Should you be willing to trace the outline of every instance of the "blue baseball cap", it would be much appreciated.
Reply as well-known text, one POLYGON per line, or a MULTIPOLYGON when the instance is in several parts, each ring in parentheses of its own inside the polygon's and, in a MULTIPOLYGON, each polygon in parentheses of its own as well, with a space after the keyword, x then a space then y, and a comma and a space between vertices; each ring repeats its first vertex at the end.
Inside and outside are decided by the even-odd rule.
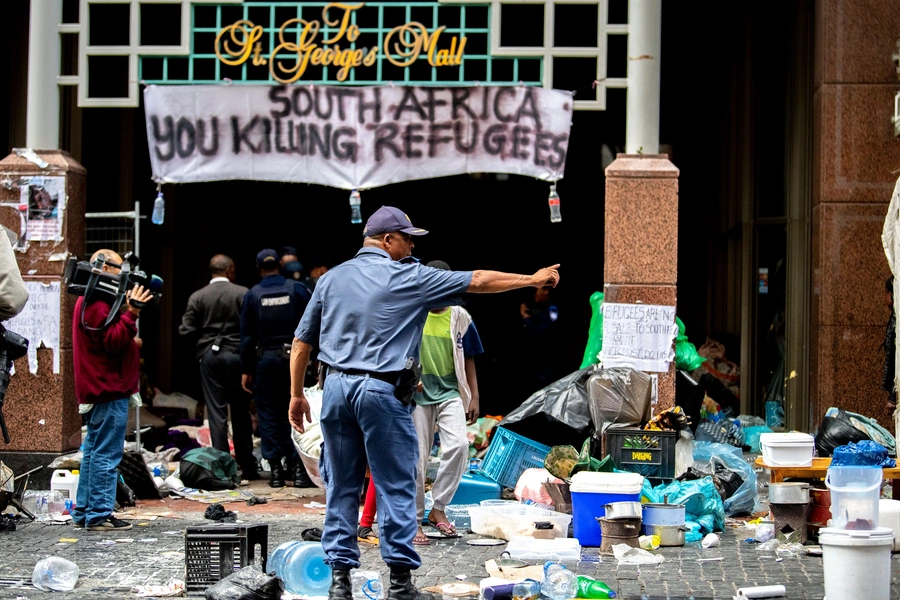
POLYGON ((256 261, 257 268, 279 268, 279 257, 275 250, 271 249, 264 249, 257 254, 256 261))
POLYGON ((364 237, 397 231, 411 235, 418 236, 428 234, 427 230, 414 227, 409 218, 405 213, 396 207, 386 206, 382 206, 369 217, 363 232, 364 237))

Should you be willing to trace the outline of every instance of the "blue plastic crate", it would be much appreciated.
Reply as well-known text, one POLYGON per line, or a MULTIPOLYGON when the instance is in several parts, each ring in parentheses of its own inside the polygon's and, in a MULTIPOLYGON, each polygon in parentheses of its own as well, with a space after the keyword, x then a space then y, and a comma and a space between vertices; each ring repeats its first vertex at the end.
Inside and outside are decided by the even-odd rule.
POLYGON ((499 427, 494 430, 489 448, 481 466, 481 473, 506 487, 514 488, 520 476, 527 468, 543 468, 546 455, 550 452, 550 447, 541 444, 505 429, 499 427))

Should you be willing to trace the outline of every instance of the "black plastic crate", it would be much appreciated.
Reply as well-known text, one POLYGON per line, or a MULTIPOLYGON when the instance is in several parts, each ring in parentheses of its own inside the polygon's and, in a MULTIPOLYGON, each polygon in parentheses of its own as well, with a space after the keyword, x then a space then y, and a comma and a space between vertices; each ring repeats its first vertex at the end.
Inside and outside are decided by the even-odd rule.
POLYGON ((649 478, 673 479, 675 470, 675 449, 678 433, 674 431, 655 431, 626 428, 614 428, 606 430, 604 447, 618 469, 641 474, 649 478))
POLYGON ((188 595, 203 595, 208 588, 240 568, 259 562, 264 573, 266 571, 267 553, 268 524, 243 525, 221 524, 220 525, 192 526, 187 528, 185 538, 185 582, 188 595))

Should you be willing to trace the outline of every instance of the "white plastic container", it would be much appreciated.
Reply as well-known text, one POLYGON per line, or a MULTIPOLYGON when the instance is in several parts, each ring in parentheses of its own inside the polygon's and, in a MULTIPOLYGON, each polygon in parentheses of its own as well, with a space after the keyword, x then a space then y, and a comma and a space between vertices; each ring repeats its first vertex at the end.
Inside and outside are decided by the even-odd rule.
POLYGON ((791 433, 763 433, 760 437, 760 443, 764 465, 772 467, 807 467, 812 465, 814 449, 814 436, 804 433, 793 432, 791 433))
POLYGON ((891 549, 894 537, 891 528, 882 528, 866 531, 841 530, 832 528, 824 528, 819 531, 819 542, 823 550, 823 564, 825 591, 825 597, 834 600, 856 598, 871 600, 890 600, 891 569, 891 549))
POLYGON ((836 529, 867 530, 874 530, 879 522, 879 501, 883 470, 878 467, 848 466, 829 467, 825 481, 826 487, 830 490, 831 502, 832 527, 836 529))
POLYGON ((533 537, 535 531, 534 522, 549 522, 553 524, 555 538, 568 538, 568 528, 573 516, 523 504, 511 504, 506 505, 480 506, 470 508, 471 529, 474 533, 507 540, 521 536, 533 537))
POLYGON ((66 470, 55 470, 51 476, 50 487, 51 491, 60 491, 65 499, 70 499, 74 502, 76 501, 79 478, 79 473, 66 470))
POLYGON ((884 499, 879 499, 879 527, 888 528, 892 529, 894 536, 892 551, 896 552, 900 551, 900 500, 884 499))
POLYGON ((506 549, 512 559, 521 560, 560 561, 569 561, 576 562, 580 560, 581 552, 581 547, 576 538, 537 539, 530 537, 513 537, 509 542, 506 549))

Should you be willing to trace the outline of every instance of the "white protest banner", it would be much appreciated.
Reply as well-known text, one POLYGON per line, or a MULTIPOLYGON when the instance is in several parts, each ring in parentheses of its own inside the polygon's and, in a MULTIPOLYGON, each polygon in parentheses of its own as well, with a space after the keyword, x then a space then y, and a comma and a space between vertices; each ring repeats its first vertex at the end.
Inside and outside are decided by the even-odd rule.
POLYGON ((673 342, 679 331, 675 321, 675 307, 655 305, 603 303, 602 307, 603 313, 603 343, 601 353, 601 362, 604 368, 627 367, 646 372, 668 372, 669 364, 674 358, 673 342))
POLYGON ((314 183, 345 189, 364 189, 404 181, 478 172, 521 174, 552 182, 563 177, 573 109, 572 93, 527 86, 430 87, 394 86, 351 87, 337 86, 148 86, 143 93, 153 179, 167 184, 238 179, 314 183))
POLYGON ((34 375, 38 369, 37 350, 42 345, 53 350, 53 373, 60 373, 59 359, 60 355, 60 284, 59 280, 46 282, 35 280, 26 280, 25 284, 29 293, 29 299, 21 313, 5 322, 4 326, 29 340, 28 355, 29 371, 34 375))

